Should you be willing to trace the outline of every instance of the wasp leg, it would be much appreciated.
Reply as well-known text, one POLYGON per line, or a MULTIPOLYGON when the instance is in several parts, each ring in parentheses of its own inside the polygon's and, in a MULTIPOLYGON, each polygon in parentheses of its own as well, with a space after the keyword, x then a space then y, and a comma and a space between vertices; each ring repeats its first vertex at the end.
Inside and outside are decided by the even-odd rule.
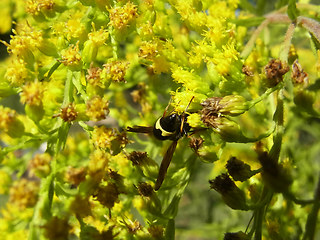
POLYGON ((176 148, 177 144, 178 141, 173 141, 171 145, 169 147, 161 163, 158 176, 154 189, 156 191, 160 188, 163 182, 169 166, 173 156, 173 154, 176 148))
POLYGON ((127 127, 126 131, 130 132, 143 133, 152 133, 153 131, 153 127, 139 126, 134 126, 132 127, 127 127))

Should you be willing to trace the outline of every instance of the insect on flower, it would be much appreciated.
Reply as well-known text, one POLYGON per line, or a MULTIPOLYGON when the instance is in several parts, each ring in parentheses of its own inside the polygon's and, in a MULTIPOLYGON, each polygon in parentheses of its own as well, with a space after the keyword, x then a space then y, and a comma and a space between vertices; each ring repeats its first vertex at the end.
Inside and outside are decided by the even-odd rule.
POLYGON ((142 133, 153 133, 154 137, 160 140, 169 140, 173 141, 167 150, 164 156, 160 166, 157 180, 154 189, 157 191, 161 186, 163 182, 177 145, 179 139, 187 135, 191 128, 187 122, 187 118, 189 114, 186 112, 194 97, 192 97, 184 112, 180 114, 173 112, 166 116, 166 112, 169 105, 167 107, 162 117, 159 118, 155 123, 153 127, 142 126, 138 126, 128 127, 127 131, 131 132, 142 133))

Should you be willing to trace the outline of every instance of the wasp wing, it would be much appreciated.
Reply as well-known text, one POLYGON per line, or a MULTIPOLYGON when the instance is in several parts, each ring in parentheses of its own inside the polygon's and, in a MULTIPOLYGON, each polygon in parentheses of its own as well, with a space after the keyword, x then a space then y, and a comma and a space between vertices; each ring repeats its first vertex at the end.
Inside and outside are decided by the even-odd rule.
POLYGON ((126 131, 130 132, 143 133, 152 133, 153 131, 153 127, 141 126, 134 126, 132 127, 127 127, 126 131))
POLYGON ((173 156, 173 154, 176 148, 177 144, 178 141, 173 141, 169 147, 166 153, 165 154, 160 166, 158 177, 156 181, 156 183, 154 189, 156 191, 160 188, 163 182, 169 166, 173 156))

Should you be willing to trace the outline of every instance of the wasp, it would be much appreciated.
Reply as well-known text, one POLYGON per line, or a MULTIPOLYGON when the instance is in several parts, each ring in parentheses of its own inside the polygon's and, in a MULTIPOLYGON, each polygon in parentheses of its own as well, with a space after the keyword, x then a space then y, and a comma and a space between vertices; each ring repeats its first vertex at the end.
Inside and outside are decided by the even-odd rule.
POLYGON ((160 166, 158 176, 155 185, 154 190, 157 191, 161 186, 163 182, 174 153, 179 139, 185 136, 187 136, 192 127, 186 122, 189 115, 186 111, 194 98, 193 96, 182 115, 174 112, 166 116, 166 112, 169 104, 163 114, 163 116, 158 119, 155 123, 153 127, 142 126, 138 126, 128 127, 126 131, 132 132, 153 134, 155 138, 162 141, 167 140, 171 140, 172 142, 168 148, 164 156, 160 166))

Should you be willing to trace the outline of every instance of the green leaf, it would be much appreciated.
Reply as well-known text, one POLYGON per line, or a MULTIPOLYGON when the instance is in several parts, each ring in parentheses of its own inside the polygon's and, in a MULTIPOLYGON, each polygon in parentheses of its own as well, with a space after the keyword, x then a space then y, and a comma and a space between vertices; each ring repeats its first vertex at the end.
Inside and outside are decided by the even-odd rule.
POLYGON ((67 187, 58 182, 56 182, 55 185, 55 192, 58 197, 61 196, 67 196, 65 197, 75 196, 77 193, 77 189, 71 189, 70 190, 69 185, 67 187))
POLYGON ((320 39, 318 39, 314 36, 315 35, 310 32, 311 38, 312 44, 313 42, 313 47, 317 50, 319 50, 320 48, 320 39))
POLYGON ((296 7, 296 0, 289 0, 287 11, 287 13, 289 17, 292 21, 296 21, 297 17, 299 16, 299 12, 297 8, 296 7))

